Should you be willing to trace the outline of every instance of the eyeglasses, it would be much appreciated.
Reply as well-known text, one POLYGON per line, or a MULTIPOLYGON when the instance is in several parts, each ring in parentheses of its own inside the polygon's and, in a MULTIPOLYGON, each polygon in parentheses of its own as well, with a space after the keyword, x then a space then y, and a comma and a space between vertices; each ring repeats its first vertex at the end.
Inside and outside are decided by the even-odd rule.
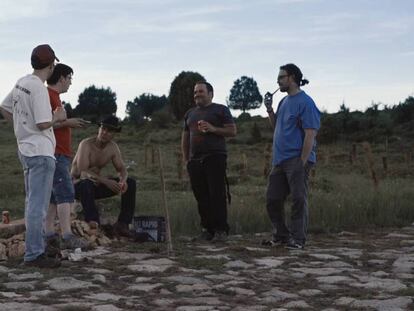
POLYGON ((279 81, 285 78, 286 77, 290 76, 286 74, 287 75, 280 75, 277 77, 277 81, 279 81))

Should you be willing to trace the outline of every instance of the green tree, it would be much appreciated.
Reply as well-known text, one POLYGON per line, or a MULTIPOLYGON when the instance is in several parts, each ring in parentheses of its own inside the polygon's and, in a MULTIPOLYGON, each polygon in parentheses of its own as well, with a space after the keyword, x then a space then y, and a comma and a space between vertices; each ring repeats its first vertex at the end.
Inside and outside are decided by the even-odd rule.
POLYGON ((236 80, 233 86, 230 91, 230 95, 227 101, 227 105, 232 109, 238 109, 243 111, 244 114, 246 110, 260 108, 263 98, 259 91, 256 81, 250 77, 242 76, 241 78, 236 80))
POLYGON ((68 119, 69 118, 72 118, 74 116, 74 112, 72 107, 70 103, 63 101, 62 100, 62 104, 67 114, 68 119))
POLYGON ((161 96, 154 95, 149 93, 142 93, 139 97, 135 97, 134 101, 127 101, 126 112, 129 121, 137 124, 142 123, 145 119, 149 119, 153 114, 154 112, 159 110, 165 107, 167 103, 167 98, 165 95, 161 96))
POLYGON ((115 114, 117 110, 116 97, 116 93, 112 91, 110 87, 104 88, 105 87, 98 88, 93 85, 88 87, 80 94, 79 93, 78 102, 79 104, 75 107, 74 111, 75 115, 83 117, 87 116, 94 121, 100 120, 103 116, 108 115, 115 114))
POLYGON ((177 120, 181 120, 183 117, 186 111, 195 105, 193 93, 195 84, 200 81, 206 81, 204 77, 200 74, 196 72, 183 71, 172 81, 169 94, 168 99, 171 110, 177 120))
POLYGON ((409 122, 413 120, 414 118, 414 97, 410 96, 403 102, 394 107, 392 112, 394 121, 395 124, 398 125, 402 123, 409 122))

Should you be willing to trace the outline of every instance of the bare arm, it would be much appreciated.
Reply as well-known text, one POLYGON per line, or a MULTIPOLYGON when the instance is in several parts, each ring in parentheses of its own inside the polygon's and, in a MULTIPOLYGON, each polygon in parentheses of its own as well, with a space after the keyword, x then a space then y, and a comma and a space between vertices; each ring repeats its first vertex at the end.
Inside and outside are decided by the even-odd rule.
POLYGON ((0 107, 0 111, 4 118, 9 122, 13 122, 13 114, 4 109, 5 108, 0 107))
POLYGON ((317 132, 315 129, 304 129, 305 134, 304 141, 301 154, 301 159, 304 165, 305 165, 313 148, 314 142, 317 132))
POLYGON ((190 134, 189 136, 189 131, 183 131, 181 137, 181 147, 182 155, 184 163, 187 163, 189 159, 189 140, 190 134))
POLYGON ((40 130, 44 130, 49 128, 53 126, 55 123, 66 120, 66 112, 63 107, 58 107, 53 113, 52 121, 50 122, 44 122, 36 124, 37 126, 40 130))
POLYGON ((114 143, 114 148, 115 150, 114 155, 112 159, 112 162, 115 168, 119 175, 120 181, 120 183, 125 183, 127 179, 128 176, 126 168, 122 158, 121 153, 118 146, 115 144, 114 143))
POLYGON ((90 147, 86 139, 80 142, 80 143, 72 164, 72 168, 71 172, 72 176, 77 177, 75 178, 84 177, 85 173, 83 172, 89 173, 88 171, 90 167, 89 152, 90 154, 90 147))
POLYGON ((90 122, 87 121, 80 118, 70 118, 63 121, 56 122, 53 126, 54 129, 63 128, 63 127, 76 128, 83 128, 87 126, 90 122))
POLYGON ((274 110, 268 110, 268 119, 270 124, 273 130, 274 128, 275 130, 275 125, 276 121, 275 119, 275 115, 273 111, 274 110))

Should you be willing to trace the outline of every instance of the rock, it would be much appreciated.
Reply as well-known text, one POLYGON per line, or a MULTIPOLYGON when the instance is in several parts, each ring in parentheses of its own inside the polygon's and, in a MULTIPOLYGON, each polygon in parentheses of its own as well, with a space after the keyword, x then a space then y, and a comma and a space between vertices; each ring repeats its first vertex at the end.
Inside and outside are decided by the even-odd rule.
POLYGON ((89 310, 94 311, 115 311, 122 310, 114 305, 108 304, 106 305, 100 305, 94 306, 89 310))
POLYGON ((22 241, 16 241, 18 242, 11 243, 8 247, 7 255, 11 258, 17 257, 21 257, 24 255, 25 251, 25 243, 22 241))
POLYGON ((171 276, 164 279, 166 279, 166 280, 179 283, 182 284, 192 285, 195 284, 206 284, 209 282, 203 279, 189 276, 171 276))
POLYGON ((245 296, 254 296, 256 294, 253 290, 241 288, 239 287, 228 287, 227 290, 236 294, 236 295, 245 296))
POLYGON ((255 259, 255 261, 258 265, 265 266, 271 268, 275 268, 283 264, 284 262, 281 260, 276 259, 272 257, 265 257, 267 258, 255 259))
POLYGON ((138 264, 132 265, 128 265, 127 268, 135 272, 164 272, 175 264, 175 262, 169 259, 165 258, 161 258, 157 259, 153 259, 145 260, 138 262, 138 264))
POLYGON ((8 289, 19 290, 34 290, 36 282, 37 281, 26 281, 24 282, 13 282, 3 283, 2 285, 8 289))
POLYGON ((304 273, 305 275, 309 274, 312 275, 325 276, 329 275, 338 274, 342 273, 344 269, 334 268, 291 268, 291 270, 304 273))
POLYGON ((175 311, 203 311, 216 310, 215 307, 209 306, 181 306, 177 308, 176 307, 175 311))
POLYGON ((282 306, 288 309, 288 310, 293 309, 307 309, 311 307, 305 302, 306 301, 300 300, 298 301, 292 301, 287 303, 282 306))
POLYGON ((118 300, 125 298, 122 296, 116 295, 109 293, 97 293, 95 294, 91 294, 89 295, 84 297, 84 298, 93 300, 104 301, 120 301, 118 300))
POLYGON ((18 294, 17 294, 14 292, 0 292, 0 295, 7 298, 15 298, 22 297, 22 295, 18 294))
POLYGON ((2 243, 0 243, 0 261, 4 261, 7 260, 7 250, 6 245, 5 245, 2 243))
POLYGON ((224 267, 228 268, 229 269, 247 269, 253 266, 254 265, 250 264, 244 262, 240 260, 234 260, 236 261, 231 261, 225 264, 224 263, 224 267))
POLYGON ((409 273, 414 272, 414 254, 403 254, 397 258, 392 265, 394 273, 409 273))
POLYGON ((283 301, 289 299, 294 299, 298 298, 298 295, 282 291, 277 288, 275 288, 271 290, 264 293, 263 294, 264 297, 272 297, 271 302, 278 302, 283 301))
POLYGON ((191 285, 178 285, 175 287, 177 292, 181 293, 188 292, 197 292, 206 291, 210 289, 210 288, 208 285, 204 284, 195 284, 191 285))
POLYGON ((380 290, 388 292, 396 292, 407 288, 407 286, 400 281, 399 280, 391 279, 379 278, 367 276, 364 276, 354 275, 361 283, 355 282, 351 282, 349 285, 361 288, 370 289, 380 290))
POLYGON ((147 283, 143 283, 141 284, 133 285, 126 288, 129 291, 136 291, 149 292, 153 290, 162 286, 164 284, 158 283, 153 283, 155 284, 147 283))
POLYGON ((78 280, 72 277, 57 277, 59 278, 54 278, 46 282, 46 283, 50 288, 58 291, 62 291, 78 289, 84 289, 92 287, 97 287, 97 286, 90 282, 89 282, 78 280))
POLYGON ((216 255, 197 255, 196 258, 200 258, 209 259, 219 260, 224 259, 224 260, 228 260, 232 259, 228 256, 230 255, 222 254, 218 254, 216 255))
POLYGON ((24 219, 19 219, 17 220, 12 221, 8 224, 6 224, 0 223, 0 238, 8 238, 14 235, 16 235, 21 233, 25 231, 25 223, 24 219))
POLYGON ((316 254, 309 254, 309 256, 322 260, 339 260, 340 258, 340 257, 328 254, 320 254, 314 253, 316 254))
POLYGON ((40 304, 30 303, 10 302, 3 302, 1 305, 1 310, 4 311, 56 311, 56 309, 52 307, 40 304))
POLYGON ((346 283, 344 282, 348 283, 355 280, 351 279, 350 277, 337 275, 338 276, 330 276, 320 277, 316 278, 318 282, 323 283, 331 284, 346 283))
POLYGON ((93 281, 96 281, 102 283, 106 283, 106 277, 103 275, 99 274, 95 274, 94 276, 93 274, 93 281))
POLYGON ((303 296, 310 297, 320 295, 324 293, 320 290, 316 289, 303 289, 298 292, 299 296, 303 296))
POLYGON ((32 279, 39 279, 43 278, 43 274, 42 274, 38 272, 33 272, 35 273, 16 274, 12 273, 8 273, 8 277, 12 280, 18 281, 32 279))

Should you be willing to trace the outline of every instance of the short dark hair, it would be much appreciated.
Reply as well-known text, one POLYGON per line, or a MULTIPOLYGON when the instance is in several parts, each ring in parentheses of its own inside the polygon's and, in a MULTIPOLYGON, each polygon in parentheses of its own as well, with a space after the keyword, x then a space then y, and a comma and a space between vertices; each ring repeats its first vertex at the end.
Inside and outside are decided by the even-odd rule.
POLYGON ((73 74, 73 69, 67 65, 60 63, 58 64, 56 64, 53 72, 49 79, 47 80, 47 84, 50 85, 54 85, 59 81, 60 77, 66 77, 70 74, 73 74))
POLYGON ((214 90, 212 85, 209 82, 205 81, 199 81, 195 83, 195 85, 200 84, 204 84, 206 87, 208 92, 210 92, 214 94, 214 90))
POLYGON ((305 79, 301 79, 303 78, 303 75, 299 67, 292 63, 288 63, 288 64, 281 66, 280 65, 280 70, 282 70, 286 71, 288 75, 290 75, 294 76, 294 79, 295 81, 298 86, 304 85, 309 83, 309 81, 305 79))

